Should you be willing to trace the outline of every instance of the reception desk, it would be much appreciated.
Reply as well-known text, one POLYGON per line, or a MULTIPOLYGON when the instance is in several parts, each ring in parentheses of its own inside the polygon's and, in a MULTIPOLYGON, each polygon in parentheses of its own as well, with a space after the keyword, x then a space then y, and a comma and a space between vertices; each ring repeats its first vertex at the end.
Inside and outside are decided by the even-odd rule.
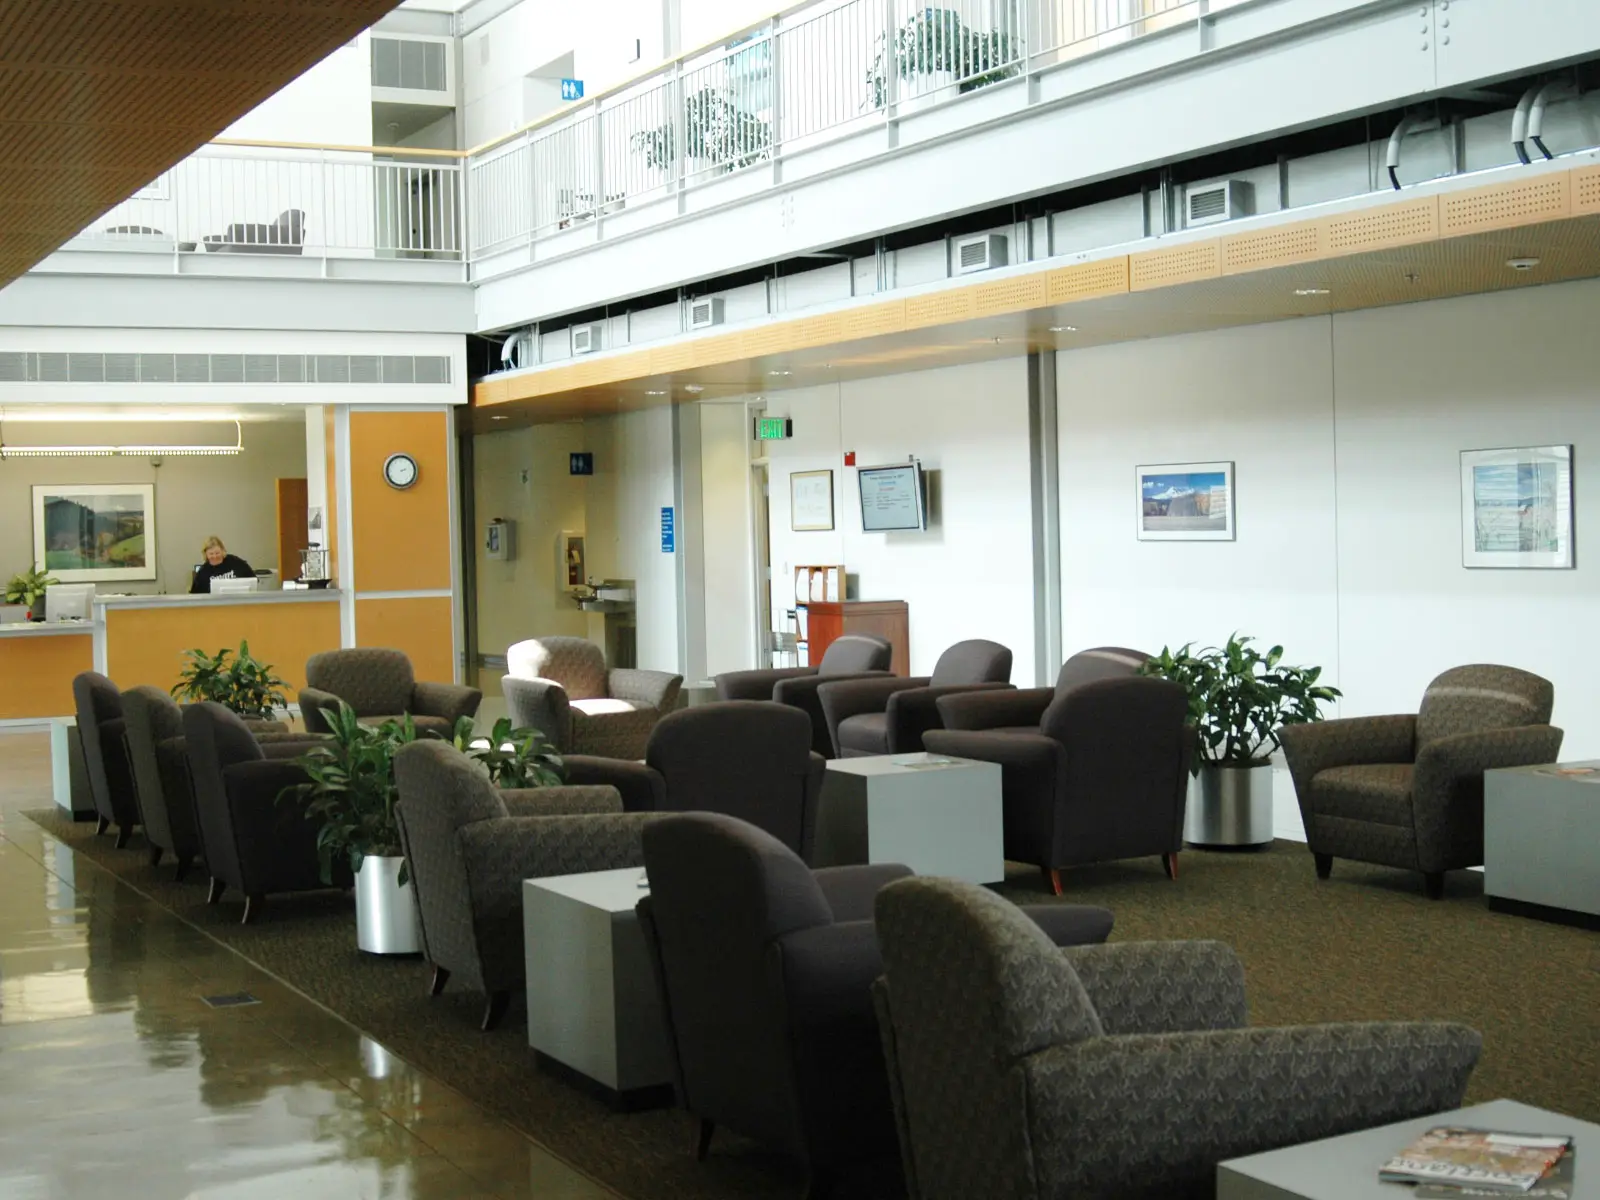
POLYGON ((286 683, 290 696, 304 686, 304 666, 312 654, 341 647, 340 592, 331 589, 257 592, 227 595, 177 595, 97 597, 94 603, 94 667, 124 688, 143 684, 169 690, 178 680, 186 650, 199 649, 209 654, 247 642, 252 657, 269 665, 286 683))
POLYGON ((0 722, 31 722, 73 714, 72 678, 80 672, 94 668, 94 625, 80 622, 0 624, 0 722))

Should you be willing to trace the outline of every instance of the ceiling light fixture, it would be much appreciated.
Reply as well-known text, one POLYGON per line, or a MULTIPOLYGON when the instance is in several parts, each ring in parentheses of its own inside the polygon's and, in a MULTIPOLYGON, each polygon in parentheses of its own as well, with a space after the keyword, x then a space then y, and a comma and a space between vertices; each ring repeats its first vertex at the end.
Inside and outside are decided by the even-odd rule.
POLYGON ((1049 332, 1054 333, 1073 333, 1078 331, 1078 327, 1067 325, 1049 326, 1049 332))
POLYGON ((767 373, 769 377, 785 377, 791 375, 792 372, 788 370, 769 370, 767 373))
POLYGON ((1296 289, 1294 293, 1297 297, 1308 297, 1325 296, 1331 294, 1330 289, 1314 287, 1296 289))
POLYGON ((667 394, 667 392, 663 390, 647 390, 645 395, 652 396, 663 396, 667 394))
POLYGON ((1506 266, 1514 271, 1525 272, 1535 269, 1541 264, 1541 259, 1537 257, 1517 257, 1507 260, 1506 266))
POLYGON ((492 414, 490 419, 494 421, 503 421, 509 418, 503 414, 492 414))
POLYGON ((26 446, 0 445, 0 458, 43 457, 73 457, 82 456, 95 457, 118 456, 141 457, 198 456, 232 456, 240 454, 243 447, 213 447, 186 445, 62 446, 26 446))
POLYGON ((694 384, 689 384, 684 387, 685 391, 691 394, 698 394, 704 391, 704 387, 702 385, 694 384))

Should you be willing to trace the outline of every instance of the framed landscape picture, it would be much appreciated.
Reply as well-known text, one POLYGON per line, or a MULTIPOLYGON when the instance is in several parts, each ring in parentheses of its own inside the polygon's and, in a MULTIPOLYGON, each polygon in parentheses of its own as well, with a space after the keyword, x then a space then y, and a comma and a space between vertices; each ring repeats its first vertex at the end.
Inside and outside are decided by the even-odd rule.
POLYGON ((1465 451, 1460 454, 1463 549, 1463 565, 1468 568, 1572 569, 1575 565, 1572 466, 1572 445, 1549 446, 1465 451))
POLYGON ((1140 540, 1190 541, 1228 541, 1234 539, 1234 463, 1215 462, 1136 466, 1137 514, 1137 535, 1140 540))
POLYGON ((35 565, 63 583, 155 580, 156 572, 153 484, 108 484, 104 485, 35 485, 32 489, 35 565))

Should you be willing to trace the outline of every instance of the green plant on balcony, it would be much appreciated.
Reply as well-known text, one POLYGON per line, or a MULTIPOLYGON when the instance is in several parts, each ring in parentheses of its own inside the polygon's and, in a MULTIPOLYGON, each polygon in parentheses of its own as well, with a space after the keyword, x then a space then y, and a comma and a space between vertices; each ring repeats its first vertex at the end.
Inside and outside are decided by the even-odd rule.
MULTIPOLYGON (((731 169, 746 167, 770 156, 771 130, 768 121, 737 107, 719 87, 707 86, 688 95, 684 101, 683 136, 688 157, 731 169)), ((629 138, 632 150, 643 154, 648 169, 669 169, 676 163, 678 152, 676 131, 673 123, 669 122, 655 128, 635 133, 629 138)))
MULTIPOLYGON (((958 93, 966 93, 1017 74, 1017 48, 1010 34, 999 30, 979 31, 968 27, 956 10, 927 8, 913 15, 895 33, 893 53, 897 75, 902 81, 943 72, 955 77, 958 93)), ((871 108, 882 108, 888 100, 888 70, 882 37, 868 75, 871 108)))

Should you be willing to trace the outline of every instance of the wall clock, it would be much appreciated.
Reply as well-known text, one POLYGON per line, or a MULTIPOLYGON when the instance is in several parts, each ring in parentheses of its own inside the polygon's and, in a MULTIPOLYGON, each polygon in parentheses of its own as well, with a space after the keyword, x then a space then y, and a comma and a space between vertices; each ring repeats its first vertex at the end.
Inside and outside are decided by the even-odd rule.
POLYGON ((383 475, 386 483, 397 489, 408 489, 418 480, 419 470, 416 460, 406 453, 397 453, 389 456, 383 464, 383 475))

